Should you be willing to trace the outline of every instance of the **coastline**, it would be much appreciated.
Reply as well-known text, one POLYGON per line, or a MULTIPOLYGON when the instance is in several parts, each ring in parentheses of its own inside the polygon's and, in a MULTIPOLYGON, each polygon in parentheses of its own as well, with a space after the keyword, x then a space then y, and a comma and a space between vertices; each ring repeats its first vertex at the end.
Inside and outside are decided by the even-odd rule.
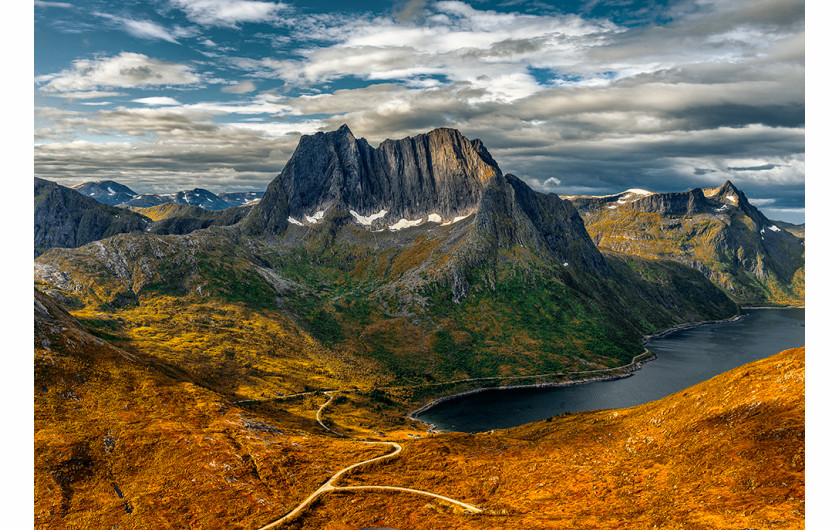
MULTIPOLYGON (((638 355, 627 365, 601 370, 608 371, 626 370, 624 373, 605 374, 598 376, 592 376, 584 379, 569 381, 562 381, 489 387, 482 387, 439 397, 410 412, 407 416, 410 420, 418 422, 428 426, 427 433, 445 432, 436 430, 436 424, 425 421, 417 416, 441 403, 461 397, 487 391, 537 388, 564 387, 626 378, 632 376, 634 372, 641 369, 643 364, 657 359, 655 353, 645 348, 644 353, 638 355)), ((531 376, 513 376, 520 379, 542 377, 561 377, 565 375, 574 375, 575 371, 564 374, 542 374, 531 376)))
MULTIPOLYGON (((645 347, 650 340, 665 337, 675 332, 715 324, 738 321, 746 318, 747 314, 741 313, 725 319, 715 320, 681 324, 654 334, 643 336, 641 344, 645 349, 645 353, 636 356, 630 364, 605 370, 615 370, 626 369, 627 373, 595 376, 580 380, 505 386, 487 387, 482 387, 440 397, 426 403, 407 414, 408 419, 421 423, 428 426, 427 433, 445 432, 438 431, 435 424, 424 421, 417 416, 441 403, 464 396, 486 391, 532 388, 563 387, 602 381, 616 380, 632 376, 634 372, 642 368, 643 364, 657 359, 655 353, 645 347), (637 360, 640 356, 645 358, 637 360)), ((777 307, 744 307, 740 309, 772 309, 796 308, 800 306, 791 306, 777 307)), ((520 378, 550 376, 548 374, 531 376, 519 376, 520 378)), ((562 373, 555 376, 561 377, 562 373)))

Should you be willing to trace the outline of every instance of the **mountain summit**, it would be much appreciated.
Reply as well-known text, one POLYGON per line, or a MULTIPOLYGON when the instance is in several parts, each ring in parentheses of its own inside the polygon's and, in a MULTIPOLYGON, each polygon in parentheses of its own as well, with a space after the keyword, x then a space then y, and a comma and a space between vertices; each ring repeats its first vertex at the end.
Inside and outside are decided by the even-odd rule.
POLYGON ((440 128, 427 133, 398 140, 385 140, 375 149, 364 139, 356 139, 347 125, 335 131, 302 136, 294 153, 278 177, 269 184, 262 202, 254 210, 248 220, 250 228, 259 232, 280 233, 290 224, 316 223, 331 209, 343 206, 361 225, 386 224, 397 228, 417 225, 424 221, 445 222, 464 217, 476 211, 483 191, 492 179, 502 179, 502 172, 480 140, 468 140, 456 129, 440 128))

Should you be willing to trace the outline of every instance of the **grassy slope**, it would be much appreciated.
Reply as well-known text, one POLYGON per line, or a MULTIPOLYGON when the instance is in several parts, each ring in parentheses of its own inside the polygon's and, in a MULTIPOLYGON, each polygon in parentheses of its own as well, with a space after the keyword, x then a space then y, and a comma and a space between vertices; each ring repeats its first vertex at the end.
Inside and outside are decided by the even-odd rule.
MULTIPOLYGON (((665 399, 629 409, 572 414, 492 434, 471 435, 450 433, 412 441, 400 436, 406 450, 398 460, 364 470, 346 479, 347 484, 395 485, 432 491, 482 505, 487 514, 467 517, 436 501, 405 494, 365 492, 328 495, 292 527, 302 528, 357 528, 363 526, 443 528, 677 528, 800 528, 804 526, 804 348, 799 348, 741 367, 665 399)), ((35 351, 35 526, 39 528, 84 527, 133 527, 254 528, 282 515, 341 467, 382 451, 356 442, 323 436, 312 418, 323 397, 305 396, 245 410, 229 403, 223 396, 197 385, 175 379, 86 332, 70 315, 37 292, 35 351)), ((339 425, 362 404, 347 399, 332 405, 326 417, 339 425)))
MULTIPOLYGON (((614 210, 605 209, 589 213, 583 217, 588 231, 599 247, 617 252, 653 259, 667 258, 703 267, 712 281, 723 288, 738 302, 753 304, 801 304, 804 300, 804 259, 792 279, 780 277, 773 269, 767 269, 767 277, 762 279, 748 270, 756 266, 756 260, 768 257, 760 250, 761 246, 750 219, 738 212, 725 217, 703 214, 662 219, 662 215, 619 208, 614 210), (742 245, 737 248, 729 248, 725 241, 738 241, 742 245)), ((789 259, 798 259, 796 253, 801 253, 802 248, 790 248, 789 259)))
POLYGON ((35 493, 34 520, 36 528, 188 528, 254 528, 289 510, 340 467, 383 452, 379 448, 308 434, 319 430, 313 415, 324 399, 300 398, 291 400, 272 416, 278 421, 272 425, 228 403, 222 396, 193 384, 172 379, 138 359, 87 333, 72 317, 47 298, 36 292, 34 458, 35 493))
POLYGON ((356 528, 364 526, 387 526, 420 528, 696 528, 701 529, 804 528, 804 348, 799 348, 741 367, 661 400, 633 408, 572 414, 489 434, 441 434, 407 443, 402 458, 346 480, 348 484, 381 484, 428 489, 484 506, 489 513, 478 516, 459 515, 444 505, 408 495, 378 494, 336 495, 326 499, 301 522, 300 528, 356 528))

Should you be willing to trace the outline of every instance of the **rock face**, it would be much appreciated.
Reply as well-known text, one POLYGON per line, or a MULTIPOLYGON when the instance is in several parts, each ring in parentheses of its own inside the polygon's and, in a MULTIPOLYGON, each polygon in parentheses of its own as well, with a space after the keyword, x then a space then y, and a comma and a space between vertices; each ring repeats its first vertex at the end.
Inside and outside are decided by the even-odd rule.
POLYGON ((335 131, 302 137, 294 153, 278 177, 269 185, 261 202, 255 209, 247 224, 254 230, 280 234, 292 219, 303 223, 308 217, 316 220, 330 209, 342 206, 363 222, 385 224, 426 219, 445 221, 475 212, 483 190, 491 180, 502 176, 501 170, 480 141, 467 139, 454 129, 437 129, 425 134, 399 140, 387 140, 374 150, 365 139, 356 139, 346 125, 335 131))
POLYGON ((112 235, 145 229, 151 224, 151 220, 136 213, 106 205, 92 198, 50 181, 34 178, 34 243, 35 257, 54 247, 74 248, 112 235))
POLYGON ((648 258, 664 258, 677 260, 698 270, 741 303, 771 303, 798 304, 804 302, 804 241, 778 226, 751 204, 743 192, 728 181, 719 187, 702 189, 698 188, 679 193, 653 193, 642 190, 629 190, 623 193, 600 197, 577 196, 568 197, 581 213, 592 239, 602 248, 648 258))
POLYGON ((463 268, 463 264, 495 259, 497 250, 525 246, 549 254, 561 263, 584 267, 591 272, 606 274, 608 266, 586 231, 582 220, 571 203, 556 196, 535 192, 514 175, 503 176, 499 166, 479 140, 469 140, 453 129, 437 129, 425 134, 399 140, 385 140, 374 150, 365 139, 356 139, 346 125, 335 131, 302 137, 296 150, 278 177, 270 183, 261 202, 255 206, 243 224, 252 233, 282 234, 290 224, 316 224, 326 219, 343 218, 374 229, 398 230, 426 223, 444 224, 459 222, 474 214, 473 230, 454 255, 460 264, 450 264, 454 269, 463 268))

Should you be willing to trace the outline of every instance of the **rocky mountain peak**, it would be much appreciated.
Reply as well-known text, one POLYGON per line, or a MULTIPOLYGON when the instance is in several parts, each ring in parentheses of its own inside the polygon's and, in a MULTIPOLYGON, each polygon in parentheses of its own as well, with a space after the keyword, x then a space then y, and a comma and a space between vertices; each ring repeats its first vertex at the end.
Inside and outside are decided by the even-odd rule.
POLYGON ((440 128, 427 133, 396 140, 385 140, 375 149, 364 139, 356 139, 348 126, 344 125, 337 130, 302 136, 296 149, 283 170, 268 187, 262 200, 245 223, 252 231, 280 233, 290 224, 309 224, 319 222, 331 208, 343 205, 359 224, 397 227, 410 226, 424 221, 445 222, 474 213, 479 203, 482 191, 490 180, 503 178, 500 168, 480 141, 467 139, 456 129, 440 128))

